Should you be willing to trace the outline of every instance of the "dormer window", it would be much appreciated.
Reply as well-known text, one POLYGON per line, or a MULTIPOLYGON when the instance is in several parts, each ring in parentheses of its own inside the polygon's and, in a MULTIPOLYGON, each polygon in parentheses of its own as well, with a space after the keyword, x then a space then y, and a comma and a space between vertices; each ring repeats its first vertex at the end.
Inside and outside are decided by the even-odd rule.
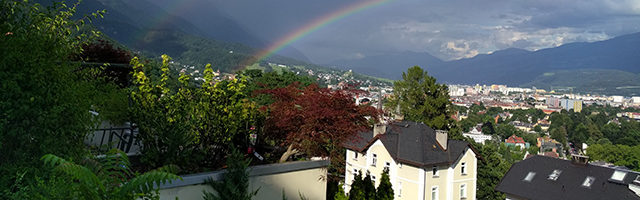
POLYGON ((548 179, 551 180, 556 181, 560 174, 561 174, 562 170, 555 170, 549 175, 548 179))
POLYGON ((531 182, 534 177, 535 177, 536 173, 537 172, 530 172, 525 176, 526 177, 522 180, 526 182, 531 182))
POLYGON ((640 175, 638 175, 634 181, 634 182, 639 183, 640 183, 640 175))
POLYGON ((595 180, 595 177, 589 176, 587 176, 582 184, 582 187, 585 187, 590 188, 592 184, 595 180))

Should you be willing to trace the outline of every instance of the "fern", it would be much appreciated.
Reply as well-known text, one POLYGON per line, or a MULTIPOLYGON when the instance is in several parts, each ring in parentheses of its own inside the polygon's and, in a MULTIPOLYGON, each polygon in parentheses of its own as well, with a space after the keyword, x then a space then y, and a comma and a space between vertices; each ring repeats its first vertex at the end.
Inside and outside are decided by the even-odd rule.
POLYGON ((49 154, 42 157, 46 165, 54 166, 56 170, 61 172, 71 177, 77 185, 74 187, 81 196, 80 198, 95 199, 134 199, 148 197, 157 197, 157 186, 178 179, 182 180, 182 178, 174 174, 178 172, 179 168, 174 165, 165 166, 149 172, 140 175, 131 171, 131 164, 127 155, 123 152, 117 149, 112 149, 100 162, 90 159, 86 159, 80 162, 84 165, 81 165, 71 162, 57 156, 49 154), (127 178, 134 176, 129 180, 127 178))

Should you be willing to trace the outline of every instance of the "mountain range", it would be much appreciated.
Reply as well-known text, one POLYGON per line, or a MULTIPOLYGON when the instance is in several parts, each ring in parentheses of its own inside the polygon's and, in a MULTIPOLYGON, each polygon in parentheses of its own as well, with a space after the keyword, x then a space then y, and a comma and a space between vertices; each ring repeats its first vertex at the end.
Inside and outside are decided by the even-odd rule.
MULTIPOLYGON (((431 75, 437 78, 439 82, 461 84, 505 84, 511 86, 517 86, 524 85, 550 89, 551 86, 576 87, 583 85, 585 80, 573 78, 574 82, 555 82, 544 78, 544 73, 554 73, 558 71, 563 71, 563 77, 574 76, 580 76, 578 72, 574 73, 566 73, 575 70, 597 69, 601 70, 619 70, 615 73, 610 71, 605 74, 620 74, 617 72, 625 72, 633 74, 640 74, 640 33, 636 33, 617 37, 608 40, 590 43, 571 43, 552 48, 533 51, 511 48, 498 51, 488 54, 481 54, 471 58, 449 61, 442 61, 427 53, 404 52, 399 54, 378 55, 355 60, 337 60, 324 65, 346 70, 350 69, 360 73, 398 80, 407 68, 417 65, 426 70, 431 75)), ((606 79, 611 83, 611 76, 590 76, 590 81, 601 78, 606 79)), ((628 81, 616 86, 621 87, 630 86, 628 81)), ((640 81, 636 81, 632 86, 640 85, 640 81)))

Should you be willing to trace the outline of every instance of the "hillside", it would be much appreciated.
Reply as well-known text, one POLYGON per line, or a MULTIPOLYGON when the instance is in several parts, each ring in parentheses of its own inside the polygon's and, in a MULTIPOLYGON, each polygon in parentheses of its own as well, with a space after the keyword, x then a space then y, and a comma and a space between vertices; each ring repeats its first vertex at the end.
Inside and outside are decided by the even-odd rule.
POLYGON ((445 62, 427 53, 419 53, 407 51, 397 54, 371 56, 356 60, 336 60, 324 65, 327 66, 335 67, 346 70, 352 69, 356 72, 365 74, 377 77, 381 77, 391 79, 400 79, 403 71, 416 65, 427 68, 425 69, 430 72, 429 66, 436 66, 444 63, 445 62))
POLYGON ((587 69, 581 69, 577 70, 562 70, 545 73, 542 75, 535 78, 532 82, 521 85, 523 87, 535 87, 547 90, 554 90, 557 92, 564 92, 583 93, 609 95, 626 95, 631 96, 640 94, 640 74, 636 74, 619 70, 587 69))
MULTIPOLYGON (((471 58, 444 62, 434 59, 427 53, 405 53, 390 55, 381 55, 368 57, 356 60, 341 60, 329 63, 342 69, 352 69, 365 74, 398 79, 404 70, 413 65, 418 65, 425 69, 440 82, 459 84, 504 84, 512 86, 525 85, 534 82, 538 84, 554 85, 560 83, 552 82, 547 83, 543 81, 552 81, 544 77, 544 73, 554 73, 560 70, 584 70, 589 69, 616 70, 633 74, 640 73, 640 33, 636 33, 617 37, 603 41, 591 43, 572 43, 553 48, 545 49, 533 52, 513 48, 497 51, 491 54, 482 54, 471 58)), ((588 79, 577 78, 568 85, 584 88, 590 85, 599 86, 588 81, 593 80, 598 80, 598 76, 588 79)), ((630 84, 623 79, 619 79, 608 76, 610 82, 606 86, 624 87, 630 84)), ((617 74, 610 71, 605 71, 609 74, 617 74)), ((565 75, 565 73, 558 73, 556 76, 565 75)))

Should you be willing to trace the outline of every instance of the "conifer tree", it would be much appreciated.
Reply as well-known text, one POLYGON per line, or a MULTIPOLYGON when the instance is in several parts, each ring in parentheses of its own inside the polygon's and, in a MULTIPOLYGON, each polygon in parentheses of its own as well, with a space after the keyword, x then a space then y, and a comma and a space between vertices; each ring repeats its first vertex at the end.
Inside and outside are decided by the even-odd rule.
POLYGON ((393 200, 394 198, 394 193, 390 180, 389 173, 388 169, 385 169, 381 175, 380 182, 376 191, 376 200, 393 200))

